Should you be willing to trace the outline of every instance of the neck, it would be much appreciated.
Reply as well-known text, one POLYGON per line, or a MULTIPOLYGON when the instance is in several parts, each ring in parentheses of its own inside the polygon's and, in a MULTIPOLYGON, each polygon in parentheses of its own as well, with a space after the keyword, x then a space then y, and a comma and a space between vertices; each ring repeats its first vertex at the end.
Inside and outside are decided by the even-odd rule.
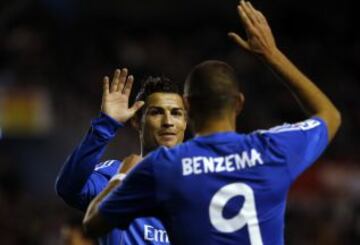
POLYGON ((207 120, 200 119, 198 120, 194 120, 194 125, 195 135, 198 136, 203 136, 221 132, 225 132, 234 131, 236 130, 236 113, 232 114, 227 117, 222 117, 214 119, 215 118, 210 118, 207 120))
POLYGON ((144 142, 143 143, 141 136, 140 138, 140 147, 141 145, 140 150, 141 150, 140 155, 141 157, 145 157, 151 152, 159 148, 161 146, 151 147, 146 147, 146 143, 145 145, 144 142))

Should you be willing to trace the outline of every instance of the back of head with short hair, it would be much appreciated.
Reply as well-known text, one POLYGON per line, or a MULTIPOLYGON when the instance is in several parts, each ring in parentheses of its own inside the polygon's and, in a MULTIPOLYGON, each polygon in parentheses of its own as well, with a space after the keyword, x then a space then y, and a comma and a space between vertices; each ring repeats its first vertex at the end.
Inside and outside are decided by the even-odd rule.
POLYGON ((239 92, 239 86, 234 69, 231 66, 224 62, 216 60, 208 60, 197 65, 189 74, 185 82, 185 95, 188 99, 190 106, 189 116, 193 118, 198 117, 204 118, 215 117, 231 106, 233 101, 234 95, 239 92))

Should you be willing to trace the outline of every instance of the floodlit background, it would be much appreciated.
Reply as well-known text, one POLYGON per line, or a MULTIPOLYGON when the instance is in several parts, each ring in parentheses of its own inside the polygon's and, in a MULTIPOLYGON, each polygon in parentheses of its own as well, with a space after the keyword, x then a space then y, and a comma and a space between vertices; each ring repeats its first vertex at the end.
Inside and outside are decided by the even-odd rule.
MULTIPOLYGON (((136 1, 126 0, 88 1, 72 0, 1 0, 0 6, 0 244, 60 244, 60 229, 65 219, 75 213, 54 194, 54 183, 57 173, 69 153, 74 149, 88 129, 90 122, 99 112, 102 87, 101 83, 103 75, 112 75, 114 68, 127 67, 136 79, 135 90, 146 75, 163 75, 182 82, 192 67, 205 59, 221 59, 235 67, 245 88, 246 103, 244 111, 238 121, 238 131, 247 132, 260 128, 266 128, 285 122, 295 122, 304 118, 302 112, 289 92, 260 61, 244 52, 227 39, 226 32, 231 31, 244 33, 237 14, 235 0, 148 0, 136 1)), ((339 108, 343 116, 343 126, 334 141, 317 163, 300 178, 290 193, 286 218, 286 240, 289 245, 317 244, 360 244, 360 156, 359 131, 360 119, 359 100, 360 39, 357 24, 358 11, 354 1, 320 1, 255 0, 251 2, 266 15, 274 33, 279 48, 327 94, 339 108)), ((138 152, 139 146, 136 132, 129 129, 119 130, 119 136, 109 147, 104 159, 120 159, 130 153, 138 152)))

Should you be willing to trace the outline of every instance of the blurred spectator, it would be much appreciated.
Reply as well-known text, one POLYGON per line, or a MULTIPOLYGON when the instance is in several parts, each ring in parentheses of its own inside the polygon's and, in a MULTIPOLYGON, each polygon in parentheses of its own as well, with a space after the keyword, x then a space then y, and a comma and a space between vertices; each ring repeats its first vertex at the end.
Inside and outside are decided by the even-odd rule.
POLYGON ((96 239, 87 236, 84 231, 82 225, 82 216, 72 216, 64 223, 61 229, 61 240, 63 245, 95 245, 97 244, 96 239))

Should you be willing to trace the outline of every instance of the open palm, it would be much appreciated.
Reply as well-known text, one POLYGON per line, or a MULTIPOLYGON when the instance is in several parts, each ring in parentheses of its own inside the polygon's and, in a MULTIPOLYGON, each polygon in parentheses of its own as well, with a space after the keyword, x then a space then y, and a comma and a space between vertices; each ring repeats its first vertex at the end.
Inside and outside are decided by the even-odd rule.
POLYGON ((238 12, 245 29, 247 36, 247 40, 243 39, 237 34, 233 32, 228 33, 229 37, 233 39, 237 44, 246 50, 251 52, 262 57, 266 57, 269 56, 277 50, 276 44, 272 32, 268 23, 265 17, 261 12, 254 8, 250 2, 243 0, 241 0, 238 6, 238 12))
POLYGON ((111 85, 109 81, 109 77, 105 76, 103 82, 103 92, 101 109, 104 113, 121 123, 124 123, 132 117, 133 117, 137 110, 138 110, 143 106, 144 102, 140 101, 135 102, 133 106, 129 108, 129 98, 134 80, 134 77, 131 75, 128 76, 128 70, 125 68, 122 69, 116 69, 111 83, 111 85))

